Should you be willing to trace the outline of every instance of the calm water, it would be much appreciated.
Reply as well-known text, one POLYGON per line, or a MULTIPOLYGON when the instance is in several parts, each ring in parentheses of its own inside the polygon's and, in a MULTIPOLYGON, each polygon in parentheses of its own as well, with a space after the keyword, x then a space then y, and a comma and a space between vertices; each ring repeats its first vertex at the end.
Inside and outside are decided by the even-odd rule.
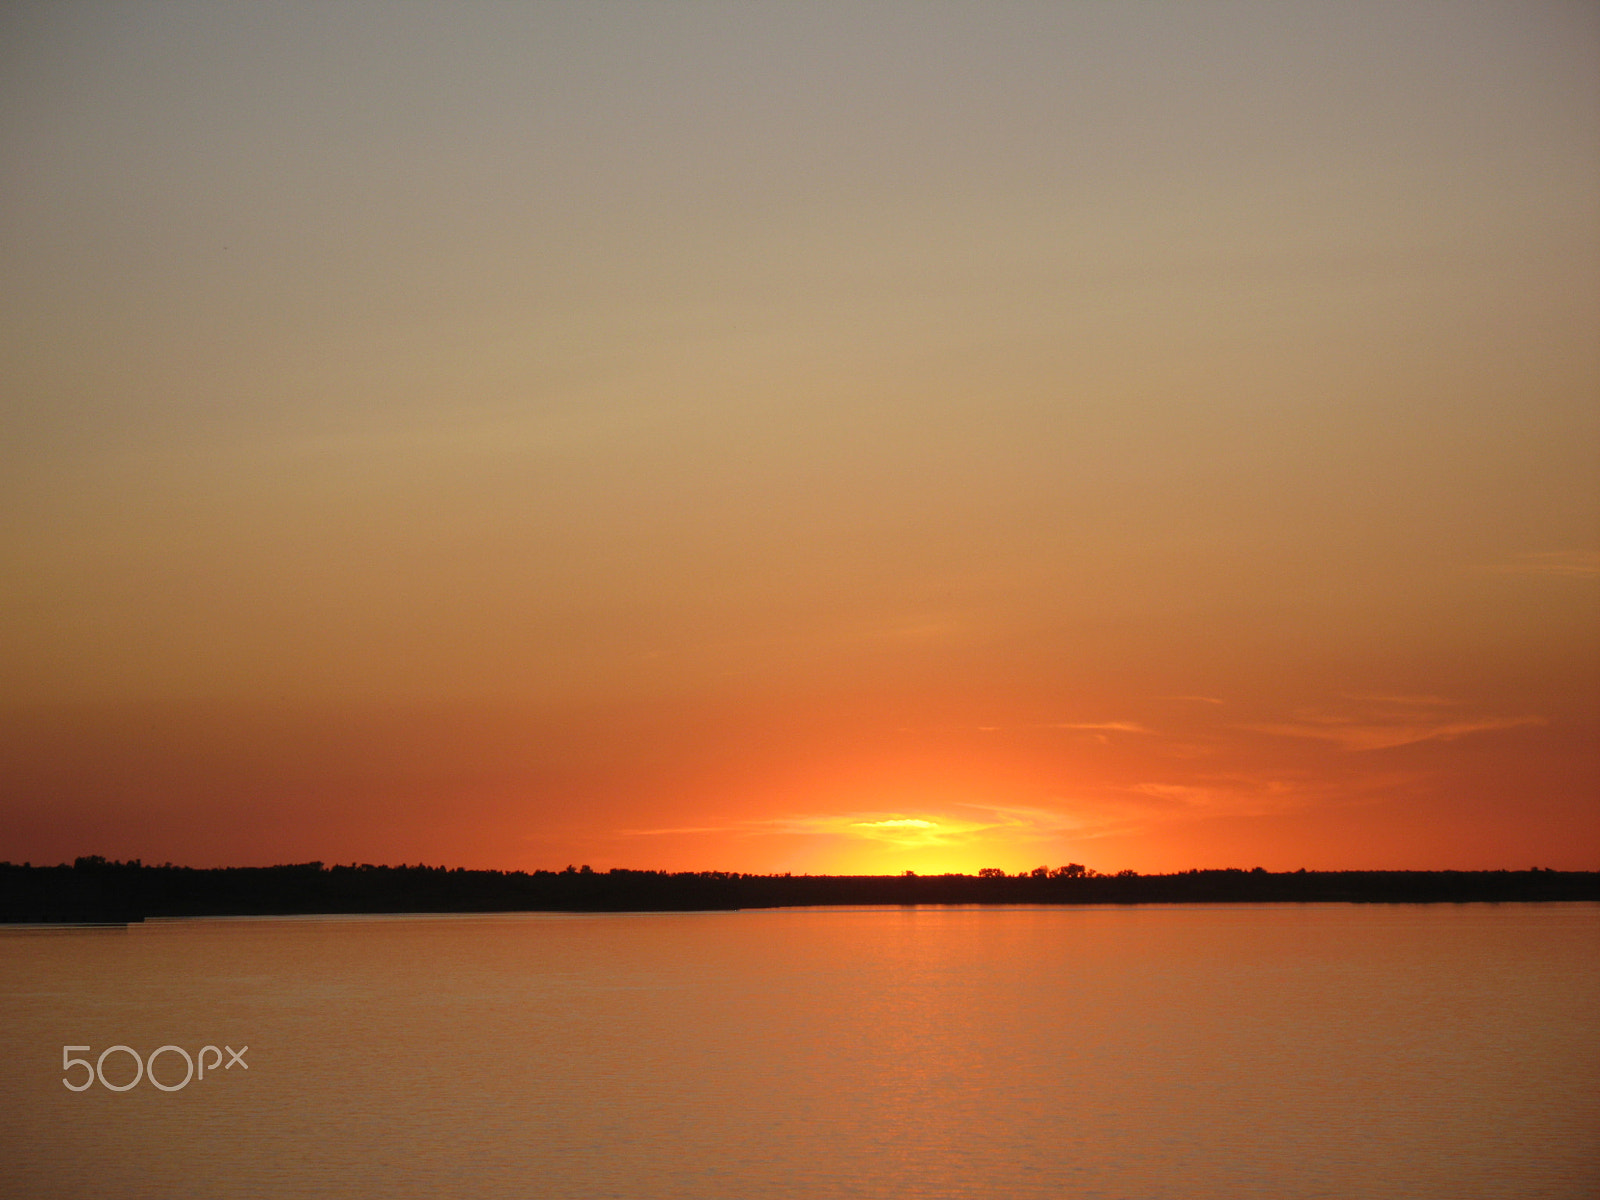
MULTIPOLYGON (((22 1197, 426 1196, 523 1197, 1274 1197, 1591 1197, 1600 1185, 1600 905, 1336 906, 783 910, 728 913, 177 921, 123 930, 0 930, 0 1194, 22 1197), (249 1047, 245 1067, 213 1068, 178 1092, 63 1088, 62 1045, 124 1045, 146 1054, 161 1045, 249 1047)), ((133 1078, 133 1059, 116 1051, 103 1064, 112 1084, 133 1078)), ((184 1077, 182 1058, 168 1051, 155 1069, 169 1085, 184 1077)))

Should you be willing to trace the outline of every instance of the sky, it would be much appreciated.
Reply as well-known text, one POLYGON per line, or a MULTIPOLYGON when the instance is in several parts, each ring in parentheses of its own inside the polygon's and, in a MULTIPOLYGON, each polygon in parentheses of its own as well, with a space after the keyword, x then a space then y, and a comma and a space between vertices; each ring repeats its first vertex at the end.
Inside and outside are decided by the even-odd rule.
POLYGON ((197 866, 360 861, 484 867, 920 873, 1083 863, 1097 870, 1600 867, 1600 9, 1589 3, 592 3, 6 4, 0 23, 0 860, 54 862, 89 853, 197 866))

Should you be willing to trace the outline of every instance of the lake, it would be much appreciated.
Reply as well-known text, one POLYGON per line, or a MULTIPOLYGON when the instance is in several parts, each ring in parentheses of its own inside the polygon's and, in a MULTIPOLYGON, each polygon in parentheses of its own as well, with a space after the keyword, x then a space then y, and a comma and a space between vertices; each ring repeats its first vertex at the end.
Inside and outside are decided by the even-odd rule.
POLYGON ((728 912, 172 920, 121 929, 0 928, 0 1193, 17 1197, 777 1197, 1480 1198, 1593 1197, 1600 1189, 1600 904, 815 908, 728 912), (186 1055, 206 1064, 185 1086, 186 1055))

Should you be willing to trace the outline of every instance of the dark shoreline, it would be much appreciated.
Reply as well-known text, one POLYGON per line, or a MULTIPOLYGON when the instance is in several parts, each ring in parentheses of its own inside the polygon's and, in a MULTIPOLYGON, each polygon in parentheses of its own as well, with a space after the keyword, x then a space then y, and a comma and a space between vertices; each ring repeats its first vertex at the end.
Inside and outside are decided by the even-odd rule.
POLYGON ((198 869, 84 858, 69 866, 38 867, 0 862, 0 923, 61 924, 123 924, 164 917, 506 912, 511 911, 679 911, 838 905, 1001 904, 1340 903, 1422 903, 1600 901, 1600 871, 1359 871, 1271 873, 1258 869, 1195 870, 1169 875, 1122 874, 825 876, 755 875, 725 872, 589 871, 498 872, 439 867, 299 864, 257 868, 198 869))

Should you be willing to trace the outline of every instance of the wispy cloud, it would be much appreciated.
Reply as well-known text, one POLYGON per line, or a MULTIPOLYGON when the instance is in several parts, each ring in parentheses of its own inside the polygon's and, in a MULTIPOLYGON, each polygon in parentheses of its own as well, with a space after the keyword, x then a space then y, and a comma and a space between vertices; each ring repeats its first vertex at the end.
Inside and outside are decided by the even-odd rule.
POLYGON ((1446 707, 1459 705, 1459 701, 1435 695, 1343 693, 1342 699, 1383 706, 1395 706, 1403 708, 1438 707, 1446 707))
POLYGON ((1152 730, 1138 723, 1121 721, 1109 722, 1057 722, 1032 725, 1028 728, 1071 730, 1093 732, 1116 732, 1140 734, 1152 734, 1152 730))
POLYGON ((1297 774, 1258 775, 1235 773, 1192 777, 1184 782, 1154 781, 1140 783, 1126 789, 1128 803, 1145 813, 1146 821, 1154 819, 1260 816, 1331 804, 1346 804, 1413 784, 1420 776, 1415 772, 1388 771, 1330 780, 1297 774))
POLYGON ((996 725, 980 725, 973 727, 977 732, 994 733, 1015 730, 1062 730, 1088 733, 1096 736, 1098 741, 1105 742, 1107 733, 1117 733, 1151 735, 1156 731, 1138 723, 1129 721, 1105 721, 1101 722, 1033 722, 1016 726, 996 725))
POLYGON ((1326 741, 1350 751, 1366 751, 1390 748, 1429 741, 1451 741, 1472 734, 1549 723, 1538 715, 1506 718, 1402 723, 1328 717, 1309 719, 1291 723, 1255 725, 1241 727, 1251 731, 1270 735, 1326 741))
POLYGON ((1277 778, 1257 779, 1245 776, 1210 777, 1199 782, 1181 783, 1146 782, 1138 784, 1129 789, 1134 794, 1155 801, 1158 808, 1229 815, 1271 813, 1307 801, 1305 785, 1301 782, 1277 778))
POLYGON ((985 828, 1053 834, 1078 830, 1085 824, 1085 819, 1077 812, 1066 809, 1052 809, 1033 806, 1002 805, 978 802, 965 802, 959 806, 987 817, 985 828))
POLYGON ((1589 579, 1600 578, 1600 550, 1582 549, 1539 552, 1521 554, 1508 561, 1488 565, 1481 569, 1504 574, 1538 575, 1589 579))

